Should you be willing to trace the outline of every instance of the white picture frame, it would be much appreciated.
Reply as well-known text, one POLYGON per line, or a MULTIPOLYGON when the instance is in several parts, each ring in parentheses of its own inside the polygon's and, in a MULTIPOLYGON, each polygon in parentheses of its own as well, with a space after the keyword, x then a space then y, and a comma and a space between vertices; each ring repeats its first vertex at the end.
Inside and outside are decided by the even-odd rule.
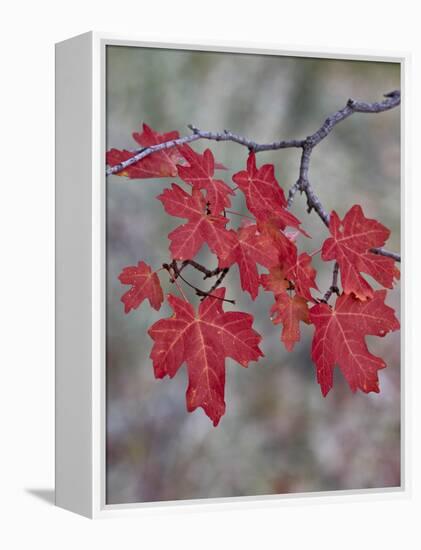
POLYGON ((409 368, 405 354, 407 336, 406 329, 408 298, 405 290, 407 277, 403 261, 402 268, 402 387, 401 488, 265 496, 133 504, 109 505, 105 502, 105 214, 105 52, 108 45, 248 53, 392 62, 400 63, 402 84, 402 167, 401 171, 402 207, 402 253, 405 258, 405 240, 407 221, 404 215, 409 199, 407 192, 406 120, 405 95, 408 86, 410 57, 405 52, 390 56, 378 52, 326 51, 304 51, 288 46, 281 50, 268 45, 257 48, 244 44, 217 43, 195 44, 149 42, 126 37, 90 32, 56 44, 56 505, 91 518, 100 518, 176 506, 181 510, 193 505, 208 509, 218 506, 235 507, 259 503, 264 506, 284 505, 298 502, 304 497, 315 502, 332 499, 364 501, 379 497, 393 499, 408 495, 410 483, 407 434, 409 368))

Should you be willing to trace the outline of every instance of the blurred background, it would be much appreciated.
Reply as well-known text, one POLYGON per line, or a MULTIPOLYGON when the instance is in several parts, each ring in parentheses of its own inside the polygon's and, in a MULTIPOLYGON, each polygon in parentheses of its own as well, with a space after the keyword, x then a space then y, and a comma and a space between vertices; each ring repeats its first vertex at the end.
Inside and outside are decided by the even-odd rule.
MULTIPOLYGON (((309 354, 313 329, 302 324, 302 339, 289 354, 279 341, 280 329, 268 319, 272 296, 262 290, 254 303, 240 290, 237 266, 226 277, 227 296, 236 300, 236 306, 225 305, 225 309, 248 311, 255 316, 254 328, 262 334, 264 358, 245 369, 230 360, 226 360, 226 412, 216 429, 201 409, 187 414, 185 402, 186 370, 184 365, 174 379, 155 380, 149 354, 153 344, 146 331, 153 322, 172 313, 165 303, 158 313, 146 304, 125 316, 120 298, 127 289, 116 279, 123 267, 143 260, 156 269, 169 259, 167 234, 184 220, 168 217, 155 197, 177 179, 134 180, 110 175, 107 182, 107 504, 119 503, 391 487, 400 485, 400 333, 393 333, 383 339, 367 337, 370 350, 386 359, 388 368, 379 372, 381 394, 352 394, 337 368, 333 390, 323 399, 309 354)), ((176 130, 185 136, 189 122, 202 129, 220 131, 225 128, 260 142, 306 137, 320 127, 326 116, 343 107, 349 97, 366 101, 381 100, 382 94, 400 87, 399 64, 107 46, 107 148, 137 148, 130 135, 145 122, 160 132, 176 130)), ((313 152, 309 180, 328 211, 335 209, 341 218, 354 203, 362 204, 365 215, 379 220, 393 231, 386 248, 400 252, 400 109, 378 114, 356 114, 337 126, 313 152)), ((232 174, 244 168, 248 150, 236 144, 198 141, 192 146, 201 153, 207 146, 228 169, 217 174, 229 183, 232 174)), ((286 192, 297 180, 300 149, 258 153, 258 164, 274 162, 278 181, 286 192)), ((309 251, 319 249, 328 232, 316 214, 306 214, 304 197, 297 195, 292 209, 313 239, 299 238, 298 248, 309 251)), ((314 257, 321 292, 330 285, 332 265, 314 257)), ((399 284, 386 301, 399 312, 400 301, 399 284)), ((197 259, 212 269, 215 259, 204 249, 197 259)), ((164 292, 174 292, 164 273, 160 273, 164 292)), ((234 200, 232 209, 245 212, 241 195, 234 200)), ((203 286, 200 278, 186 269, 185 276, 203 286)), ((195 304, 198 300, 185 289, 195 304)))

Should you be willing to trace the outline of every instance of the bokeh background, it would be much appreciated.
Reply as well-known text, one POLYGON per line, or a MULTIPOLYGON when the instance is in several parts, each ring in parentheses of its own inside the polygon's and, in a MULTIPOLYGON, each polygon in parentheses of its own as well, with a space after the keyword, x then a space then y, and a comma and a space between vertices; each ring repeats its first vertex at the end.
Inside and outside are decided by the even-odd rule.
MULTIPOLYGON (((333 390, 323 399, 310 357, 312 327, 302 326, 302 339, 289 354, 279 342, 280 327, 272 325, 268 312, 273 299, 262 290, 254 303, 240 290, 236 266, 226 278, 227 295, 237 301, 235 309, 251 312, 255 317, 254 327, 263 335, 262 349, 266 357, 245 369, 227 359, 226 399, 227 411, 216 429, 200 409, 188 414, 185 407, 186 373, 184 365, 174 379, 155 380, 149 355, 152 343, 146 332, 150 324, 172 312, 166 303, 158 313, 145 304, 127 316, 119 299, 125 290, 117 279, 122 267, 135 264, 141 259, 157 269, 168 257, 168 232, 183 221, 166 215, 155 197, 177 179, 133 180, 110 175, 107 188, 107 504, 120 503, 391 487, 400 486, 400 333, 394 333, 383 339, 368 337, 369 350, 384 357, 389 367, 379 372, 381 394, 352 394, 337 368, 333 390)), ((160 132, 178 130, 184 136, 189 122, 205 130, 228 129, 261 142, 304 137, 318 129, 327 115, 344 106, 349 97, 369 101, 381 100, 382 94, 400 87, 399 64, 108 46, 107 53, 107 148, 136 148, 131 136, 144 121, 160 132)), ((366 216, 377 218, 393 231, 387 247, 395 252, 400 250, 400 110, 396 109, 378 115, 356 114, 336 127, 313 153, 309 179, 328 210, 336 209, 341 218, 354 203, 362 204, 366 216)), ((246 164, 247 150, 235 144, 196 141, 194 148, 199 152, 210 146, 217 159, 229 169, 218 174, 227 181, 246 164)), ((274 162, 279 183, 286 191, 297 179, 300 149, 258 153, 258 163, 274 162)), ((300 249, 316 251, 328 234, 317 215, 305 213, 305 199, 297 194, 293 210, 313 239, 300 238, 300 249)), ((315 258, 319 288, 324 292, 330 284, 332 266, 315 258)), ((399 285, 388 296, 388 304, 400 311, 399 285)), ((216 263, 204 249, 198 258, 210 267, 216 263)), ((161 272, 164 292, 175 291, 161 272)), ((234 202, 234 210, 245 210, 241 195, 234 202)), ((186 272, 190 280, 199 282, 193 271, 186 272)))

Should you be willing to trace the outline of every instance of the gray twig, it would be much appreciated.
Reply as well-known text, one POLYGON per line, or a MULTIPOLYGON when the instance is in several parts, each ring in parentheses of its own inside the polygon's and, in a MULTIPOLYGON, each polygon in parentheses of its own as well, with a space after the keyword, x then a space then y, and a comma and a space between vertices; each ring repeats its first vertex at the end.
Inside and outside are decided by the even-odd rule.
POLYGON ((202 139, 217 141, 230 141, 245 146, 251 151, 257 152, 281 149, 294 147, 299 148, 303 146, 303 140, 295 140, 281 141, 264 144, 260 144, 247 138, 235 134, 227 130, 220 132, 216 132, 202 131, 190 124, 188 127, 192 130, 192 134, 173 140, 148 147, 134 150, 132 157, 113 166, 109 166, 106 170, 106 175, 111 175, 120 172, 153 153, 172 148, 178 145, 187 144, 202 139))
MULTIPOLYGON (((261 144, 227 130, 220 132, 203 131, 192 125, 187 126, 191 129, 192 134, 173 140, 145 148, 134 150, 132 157, 114 166, 109 166, 106 170, 107 175, 115 174, 123 170, 155 152, 172 148, 178 145, 189 143, 202 139, 217 141, 231 141, 246 147, 251 151, 258 152, 290 148, 301 148, 302 152, 299 171, 299 178, 289 191, 288 196, 288 208, 292 205, 295 195, 297 191, 304 192, 307 199, 307 212, 315 211, 327 227, 329 223, 329 215, 311 186, 308 175, 312 151, 322 140, 326 138, 336 125, 355 113, 380 113, 397 107, 402 99, 399 89, 384 94, 385 100, 378 102, 369 103, 349 99, 344 107, 328 117, 316 132, 304 139, 299 140, 295 139, 278 141, 270 143, 261 144)), ((371 252, 393 258, 398 262, 402 261, 399 255, 381 248, 373 248, 371 252)))
MULTIPOLYGON (((329 227, 329 215, 322 204, 311 185, 308 175, 312 150, 324 139, 325 139, 336 125, 353 114, 358 112, 365 113, 379 113, 392 109, 400 104, 400 91, 396 90, 385 94, 386 99, 381 102, 370 103, 354 101, 353 99, 349 99, 345 107, 328 117, 320 128, 316 132, 309 136, 303 142, 298 181, 290 188, 288 195, 288 208, 292 205, 296 191, 304 192, 307 199, 307 211, 315 210, 325 225, 329 227)), ((393 258, 397 263, 401 261, 400 255, 386 250, 382 248, 372 248, 371 252, 381 255, 393 258)))
POLYGON ((335 262, 333 270, 332 281, 331 285, 325 294, 322 300, 322 302, 326 302, 327 303, 333 293, 339 295, 340 291, 339 290, 338 284, 339 264, 335 262))
POLYGON ((213 291, 217 289, 220 285, 228 272, 229 268, 216 269, 212 271, 207 269, 200 264, 192 260, 184 260, 180 267, 175 259, 169 264, 165 263, 161 266, 170 273, 171 280, 169 281, 174 282, 178 277, 185 283, 193 289, 194 289, 197 296, 201 297, 201 301, 207 297, 212 297, 228 303, 235 304, 235 300, 220 297, 213 294, 213 291), (219 274, 218 278, 211 288, 207 292, 197 287, 184 278, 181 272, 187 265, 190 265, 199 271, 205 274, 205 279, 219 274))
POLYGON ((369 251, 371 252, 380 255, 392 258, 393 259, 398 262, 401 262, 401 257, 400 255, 386 250, 382 248, 373 248, 369 251))

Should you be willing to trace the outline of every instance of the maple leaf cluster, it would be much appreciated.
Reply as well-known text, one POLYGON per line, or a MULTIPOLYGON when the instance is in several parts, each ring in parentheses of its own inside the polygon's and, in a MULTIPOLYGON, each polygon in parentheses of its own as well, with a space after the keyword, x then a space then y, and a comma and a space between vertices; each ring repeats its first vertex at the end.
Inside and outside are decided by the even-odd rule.
MULTIPOLYGON (((298 235, 308 237, 299 220, 288 211, 285 195, 275 176, 275 166, 267 163, 257 168, 255 152, 249 152, 246 168, 232 175, 234 186, 215 176, 215 170, 226 167, 216 162, 210 148, 200 154, 185 143, 154 152, 120 171, 117 175, 136 179, 145 178, 178 177, 185 186, 174 183, 157 196, 167 214, 185 221, 168 234, 171 263, 165 263, 155 271, 143 261, 123 269, 119 277, 121 283, 131 287, 121 298, 126 313, 138 308, 146 298, 154 309, 159 310, 165 299, 157 273, 166 270, 181 292, 181 297, 170 294, 166 299, 173 312, 172 316, 155 322, 147 331, 153 342, 151 357, 156 378, 173 377, 185 362, 188 371, 187 410, 192 411, 201 406, 216 427, 225 411, 225 360, 229 357, 244 367, 264 356, 260 348, 261 337, 253 328, 253 318, 249 313, 223 310, 226 289, 219 286, 219 279, 209 292, 197 291, 201 299, 197 309, 187 301, 178 284, 182 267, 190 261, 209 276, 224 274, 234 265, 238 267, 241 288, 255 301, 261 288, 273 294, 274 300, 270 313, 272 323, 281 325, 280 340, 289 352, 300 340, 302 323, 315 326, 311 354, 316 367, 316 376, 324 397, 332 387, 334 367, 338 366, 353 392, 359 389, 366 393, 379 391, 378 371, 386 366, 384 360, 370 353, 365 340, 366 335, 383 336, 400 328, 393 309, 385 304, 386 288, 390 289, 399 275, 394 259, 376 254, 371 249, 384 246, 390 231, 376 220, 366 218, 360 205, 354 205, 341 220, 335 211, 330 214, 329 235, 320 250, 312 254, 297 250, 298 235), (342 288, 333 307, 320 294, 311 257, 319 251, 324 261, 337 263, 342 288), (233 227, 231 200, 238 190, 243 193, 249 213, 237 228, 233 227), (215 256, 218 267, 211 272, 193 261, 205 244, 215 256), (375 280, 384 289, 374 290, 364 275, 375 280), (267 271, 261 274, 258 265, 267 271)), ((133 133, 134 140, 143 148, 178 139, 178 132, 159 134, 144 123, 142 133, 133 133)), ((107 165, 114 166, 132 157, 134 152, 112 149, 107 154, 107 165)))

